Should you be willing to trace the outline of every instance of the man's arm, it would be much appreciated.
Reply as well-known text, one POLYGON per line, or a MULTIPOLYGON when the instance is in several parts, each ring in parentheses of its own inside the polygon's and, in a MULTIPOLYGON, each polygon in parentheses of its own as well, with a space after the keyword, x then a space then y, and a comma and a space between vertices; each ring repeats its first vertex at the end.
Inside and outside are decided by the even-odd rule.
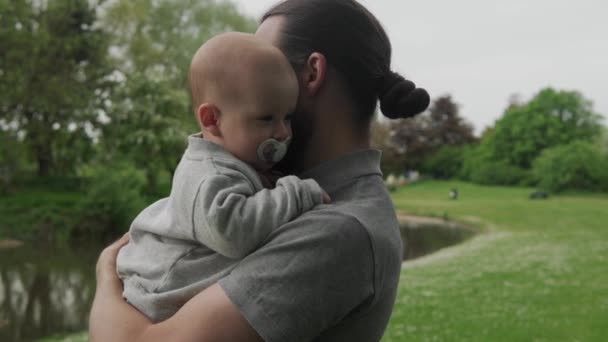
POLYGON ((154 326, 122 299, 120 282, 115 273, 115 259, 120 246, 117 242, 103 252, 98 263, 97 291, 90 319, 90 341, 125 341, 129 342, 150 341, 256 341, 263 339, 270 341, 289 341, 312 340, 339 322, 362 303, 372 298, 374 291, 374 260, 369 238, 363 227, 354 219, 340 217, 331 212, 323 213, 319 212, 315 215, 304 215, 273 232, 263 246, 245 258, 229 275, 191 299, 174 316, 154 326))
POLYGON ((188 302, 172 318, 157 324, 153 324, 142 314, 122 299, 122 285, 116 273, 116 257, 120 248, 128 242, 128 235, 125 236, 104 250, 100 256, 97 265, 97 288, 90 316, 89 327, 89 337, 91 342, 102 341, 130 342, 151 341, 262 341, 259 336, 228 298, 219 285, 214 285, 200 293, 188 302))

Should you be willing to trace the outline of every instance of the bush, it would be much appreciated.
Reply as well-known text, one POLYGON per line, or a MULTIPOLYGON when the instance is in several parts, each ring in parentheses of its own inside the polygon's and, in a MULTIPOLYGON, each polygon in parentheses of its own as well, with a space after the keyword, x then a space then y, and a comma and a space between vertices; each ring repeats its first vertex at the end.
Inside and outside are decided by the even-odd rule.
POLYGON ((608 158, 602 154, 598 148, 589 142, 577 141, 568 144, 544 150, 540 156, 534 161, 533 168, 533 173, 542 188, 556 192, 567 190, 608 191, 608 158))
POLYGON ((474 148, 466 150, 463 155, 463 162, 460 174, 460 178, 476 183, 486 185, 529 185, 529 172, 515 166, 511 165, 505 161, 501 160, 496 160, 492 158, 487 145, 482 144, 474 148))
POLYGON ((458 177, 462 169, 466 150, 470 148, 469 146, 444 146, 423 161, 422 166, 422 172, 439 179, 449 179, 458 177))
POLYGON ((487 161, 480 164, 471 172, 471 180, 476 183, 487 185, 519 185, 526 181, 527 175, 526 171, 502 161, 487 161))
POLYGON ((0 127, 0 193, 4 193, 9 192, 14 185, 16 178, 24 171, 26 163, 25 157, 27 154, 27 149, 24 144, 21 143, 13 133, 4 131, 0 127))
POLYGON ((114 236, 126 231, 137 213, 145 207, 144 193, 146 184, 145 175, 131 165, 123 163, 113 166, 96 166, 83 170, 83 174, 87 180, 86 199, 82 202, 79 210, 81 219, 74 232, 76 238, 87 237, 114 236))
POLYGON ((607 158, 608 158, 608 127, 603 127, 601 134, 600 134, 596 140, 595 144, 599 150, 602 155, 603 156, 607 158))

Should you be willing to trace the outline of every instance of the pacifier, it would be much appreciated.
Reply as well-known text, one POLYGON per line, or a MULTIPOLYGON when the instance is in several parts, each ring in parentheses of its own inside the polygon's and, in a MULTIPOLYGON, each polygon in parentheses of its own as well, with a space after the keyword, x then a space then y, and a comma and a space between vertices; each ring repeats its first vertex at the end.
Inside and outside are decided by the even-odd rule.
POLYGON ((264 162, 271 163, 276 163, 283 159, 287 151, 289 145, 291 141, 291 137, 288 137, 287 139, 281 142, 273 138, 270 138, 261 143, 257 150, 258 159, 264 162))

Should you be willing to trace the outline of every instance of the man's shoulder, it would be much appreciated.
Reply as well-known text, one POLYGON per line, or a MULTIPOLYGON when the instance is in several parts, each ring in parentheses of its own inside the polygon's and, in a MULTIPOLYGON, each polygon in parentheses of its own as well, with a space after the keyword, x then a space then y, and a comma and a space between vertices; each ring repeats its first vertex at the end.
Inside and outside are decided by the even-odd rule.
POLYGON ((221 280, 220 284, 231 300, 261 336, 268 340, 310 340, 334 326, 354 312, 361 314, 367 313, 382 298, 386 297, 387 290, 392 291, 394 284, 389 287, 383 284, 383 268, 376 267, 384 261, 376 259, 371 232, 359 218, 345 210, 338 204, 322 205, 273 231, 260 248, 241 261, 228 277, 221 280))
POLYGON ((370 247, 370 240, 368 231, 357 217, 341 209, 339 205, 330 205, 319 205, 313 210, 305 213, 299 217, 276 230, 270 237, 270 241, 277 239, 305 239, 314 240, 318 247, 327 246, 333 246, 334 250, 344 249, 350 246, 355 246, 361 252, 370 247))

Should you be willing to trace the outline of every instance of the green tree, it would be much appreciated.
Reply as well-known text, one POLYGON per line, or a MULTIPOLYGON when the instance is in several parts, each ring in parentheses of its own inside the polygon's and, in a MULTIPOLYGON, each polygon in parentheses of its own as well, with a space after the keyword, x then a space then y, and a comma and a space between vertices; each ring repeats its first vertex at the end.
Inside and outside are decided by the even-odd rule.
MULTIPOLYGON (((54 1, 45 2, 29 0, 0 2, 0 40, 2 47, 2 57, 0 61, 0 119, 15 131, 21 132, 25 135, 24 143, 28 146, 37 165, 39 175, 46 176, 53 172, 58 150, 66 150, 69 144, 71 155, 84 151, 73 147, 66 136, 80 134, 85 140, 80 143, 86 145, 92 143, 91 134, 99 126, 98 115, 108 95, 107 90, 111 85, 107 77, 110 71, 107 61, 108 36, 96 23, 96 15, 99 2, 86 0, 54 1)), ((78 160, 78 157, 64 160, 78 160)), ((69 165, 63 169, 73 169, 69 165)))
POLYGON ((473 126, 460 116, 458 104, 454 102, 450 95, 444 95, 434 100, 427 113, 414 118, 396 121, 391 124, 390 142, 401 157, 405 168, 420 168, 425 158, 427 158, 440 148, 446 146, 459 146, 475 142, 476 140, 473 133, 473 126))
POLYGON ((169 80, 150 80, 137 74, 129 78, 127 82, 119 86, 115 94, 116 101, 113 106, 112 122, 103 127, 102 153, 101 158, 108 162, 115 161, 127 160, 144 172, 147 185, 147 193, 152 194, 157 194, 158 177, 160 172, 165 171, 172 173, 184 151, 188 134, 193 132, 187 123, 195 121, 189 110, 188 97, 183 90, 174 88, 169 80))
POLYGON ((118 0, 109 3, 104 19, 104 25, 113 33, 112 50, 118 69, 127 76, 139 74, 151 79, 172 80, 174 86, 181 89, 185 87, 191 58, 196 51, 207 39, 220 32, 231 31, 254 32, 256 24, 253 20, 240 14, 233 3, 225 1, 205 0, 118 0))
POLYGON ((599 150, 602 155, 608 158, 608 127, 602 127, 601 133, 598 137, 596 143, 597 146, 599 150))
POLYGON ((608 158, 601 155, 600 151, 591 142, 581 141, 575 141, 568 144, 546 149, 534 162, 533 174, 539 181, 539 186, 545 189, 553 191, 574 190, 603 191, 608 190, 608 158))
POLYGON ((9 192, 14 182, 15 177, 25 168, 25 157, 28 155, 24 145, 19 140, 17 136, 12 131, 4 130, 3 131, 0 126, 0 193, 9 192))
POLYGON ((442 147, 424 160, 421 167, 421 171, 424 173, 440 179, 448 179, 455 178, 459 176, 463 167, 464 159, 465 154, 473 147, 471 145, 455 146, 445 145, 447 146, 442 147))
POLYGON ((600 116, 593 111, 592 103, 576 91, 557 91, 551 88, 547 88, 540 91, 530 102, 521 105, 515 104, 509 106, 502 118, 498 120, 493 132, 484 142, 490 150, 492 159, 503 161, 510 165, 529 170, 533 161, 544 149, 565 144, 577 140, 585 140, 590 141, 596 137, 600 130, 600 116))
POLYGON ((146 174, 148 194, 157 193, 159 172, 173 170, 182 154, 185 146, 187 135, 199 131, 191 110, 187 88, 187 76, 191 58, 199 47, 212 36, 223 31, 253 31, 256 25, 254 21, 238 13, 233 3, 207 0, 144 0, 140 1, 118 0, 108 4, 103 20, 104 24, 113 33, 111 51, 117 70, 116 75, 120 79, 112 98, 112 107, 109 113, 109 122, 103 130, 103 144, 105 152, 114 160, 127 158, 146 174))

